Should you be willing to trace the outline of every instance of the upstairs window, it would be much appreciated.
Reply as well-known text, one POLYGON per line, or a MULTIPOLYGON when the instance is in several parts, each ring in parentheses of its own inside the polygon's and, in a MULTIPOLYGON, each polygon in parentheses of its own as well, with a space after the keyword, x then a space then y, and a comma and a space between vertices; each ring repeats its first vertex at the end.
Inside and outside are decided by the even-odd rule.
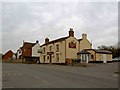
POLYGON ((57 43, 56 47, 56 51, 59 52, 59 45, 57 43))
POLYGON ((45 48, 43 48, 43 53, 45 53, 45 48))
POLYGON ((52 51, 52 46, 51 47, 50 45, 49 50, 52 51))

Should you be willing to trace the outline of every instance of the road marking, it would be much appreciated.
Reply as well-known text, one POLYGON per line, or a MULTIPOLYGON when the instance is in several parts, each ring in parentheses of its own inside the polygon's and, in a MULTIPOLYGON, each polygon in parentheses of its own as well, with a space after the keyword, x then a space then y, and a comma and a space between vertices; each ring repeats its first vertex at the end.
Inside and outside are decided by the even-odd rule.
POLYGON ((116 77, 117 76, 119 75, 112 75, 116 77))

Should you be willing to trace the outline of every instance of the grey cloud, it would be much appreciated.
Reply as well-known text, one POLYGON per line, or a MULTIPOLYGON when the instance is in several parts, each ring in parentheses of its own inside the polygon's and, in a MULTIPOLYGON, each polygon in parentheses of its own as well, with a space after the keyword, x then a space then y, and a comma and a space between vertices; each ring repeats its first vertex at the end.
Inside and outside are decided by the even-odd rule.
MULTIPOLYGON (((33 2, 29 3, 25 2, 19 3, 12 3, 4 2, 2 6, 2 12, 3 18, 2 16, 3 23, 2 21, 3 31, 3 52, 4 52, 11 48, 14 51, 22 45, 22 40, 34 42, 37 38, 39 40, 41 44, 44 43, 44 38, 49 36, 50 40, 51 40, 64 36, 68 35, 69 27, 73 27, 75 31, 75 35, 77 38, 81 38, 81 34, 83 33, 87 33, 90 40, 91 41, 93 42, 94 48, 101 44, 99 43, 101 42, 107 45, 106 41, 112 41, 114 42, 117 37, 116 35, 117 31, 117 3, 108 3, 110 2, 104 3, 100 3, 96 2, 96 3, 74 2, 75 3, 68 2, 62 3, 64 2, 54 2, 56 3, 50 2, 43 2, 35 3, 33 2), (107 38, 102 38, 105 37, 107 38)), ((113 43, 108 43, 111 44, 113 43)))

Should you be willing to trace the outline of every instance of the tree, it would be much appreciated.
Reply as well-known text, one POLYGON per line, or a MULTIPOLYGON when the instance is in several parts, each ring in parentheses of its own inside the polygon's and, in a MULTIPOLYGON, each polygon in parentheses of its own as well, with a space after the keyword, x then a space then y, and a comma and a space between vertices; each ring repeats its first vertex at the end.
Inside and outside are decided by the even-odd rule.
POLYGON ((120 47, 116 46, 118 47, 112 46, 108 46, 102 45, 97 47, 99 48, 97 49, 107 50, 111 51, 113 54, 113 58, 118 57, 120 57, 120 47))

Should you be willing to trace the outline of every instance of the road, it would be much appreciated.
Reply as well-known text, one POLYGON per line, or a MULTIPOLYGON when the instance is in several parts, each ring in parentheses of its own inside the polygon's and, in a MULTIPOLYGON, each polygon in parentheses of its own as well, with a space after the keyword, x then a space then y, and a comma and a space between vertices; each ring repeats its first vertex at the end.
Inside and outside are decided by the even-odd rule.
POLYGON ((34 64, 21 64, 3 63, 2 66, 3 71, 2 74, 2 82, 3 88, 118 88, 118 74, 116 73, 114 73, 118 71, 118 64, 116 61, 116 63, 98 64, 92 64, 88 65, 88 67, 69 66, 56 65, 52 65, 34 64))

